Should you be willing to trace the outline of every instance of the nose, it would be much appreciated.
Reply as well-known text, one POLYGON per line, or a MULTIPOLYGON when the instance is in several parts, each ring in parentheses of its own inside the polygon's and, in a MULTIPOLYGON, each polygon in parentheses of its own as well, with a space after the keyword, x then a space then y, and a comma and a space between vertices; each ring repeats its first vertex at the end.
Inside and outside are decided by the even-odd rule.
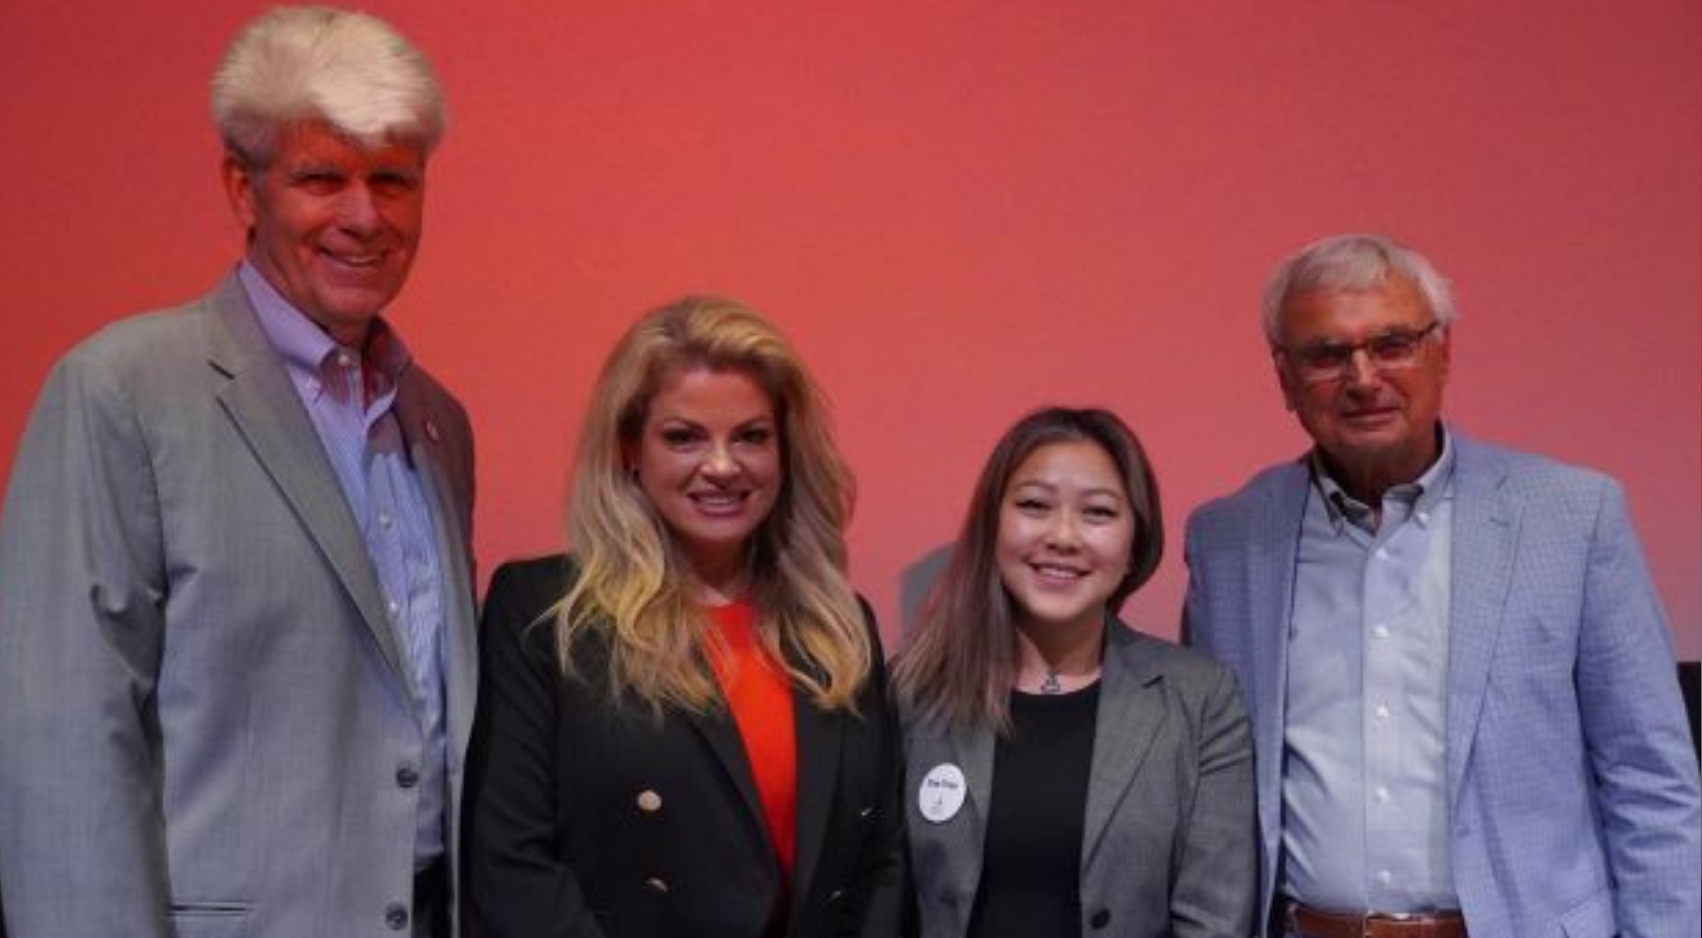
POLYGON ((365 235, 375 231, 378 227, 380 217, 374 196, 370 188, 362 182, 358 181, 345 187, 341 195, 338 207, 338 220, 340 227, 352 233, 365 235))
POLYGON ((705 456, 700 469, 703 475, 713 480, 727 480, 738 474, 739 468, 727 445, 717 443, 711 446, 705 456))
POLYGON ((1045 531, 1045 541, 1047 546, 1056 550, 1066 551, 1075 549, 1080 543, 1079 520, 1073 511, 1062 510, 1054 513, 1045 531))
POLYGON ((1367 349, 1360 347, 1352 350, 1344 371, 1344 379, 1350 387, 1373 385, 1382 377, 1367 349))

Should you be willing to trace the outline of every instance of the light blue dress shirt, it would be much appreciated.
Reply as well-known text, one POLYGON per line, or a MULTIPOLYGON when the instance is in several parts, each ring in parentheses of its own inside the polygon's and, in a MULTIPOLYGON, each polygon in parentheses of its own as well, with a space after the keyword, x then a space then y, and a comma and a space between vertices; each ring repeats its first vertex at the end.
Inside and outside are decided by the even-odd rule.
POLYGON ((1444 434, 1442 455, 1416 482, 1391 488, 1382 499, 1380 524, 1369 507, 1350 498, 1315 459, 1298 551, 1293 607, 1290 620, 1283 772, 1283 893, 1305 905, 1346 912, 1412 913, 1457 908, 1449 852, 1445 746, 1450 580, 1453 448, 1444 434))
POLYGON ((245 260, 238 274, 268 341, 278 353, 312 421, 362 535, 384 596, 389 622, 406 653, 424 745, 417 786, 419 796, 415 863, 422 868, 444 854, 443 816, 446 800, 446 748, 442 654, 445 623, 442 576, 430 510, 393 410, 398 380, 411 361, 403 344, 382 320, 375 321, 364 349, 344 348, 286 300, 245 260))

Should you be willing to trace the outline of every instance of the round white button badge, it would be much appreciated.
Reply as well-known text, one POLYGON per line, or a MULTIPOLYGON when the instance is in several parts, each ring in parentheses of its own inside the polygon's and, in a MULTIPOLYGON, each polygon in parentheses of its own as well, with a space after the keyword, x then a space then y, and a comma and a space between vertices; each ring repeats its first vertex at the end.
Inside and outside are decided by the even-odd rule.
POLYGON ((954 764, 944 763, 935 766, 926 773, 917 792, 919 811, 925 819, 935 824, 944 823, 954 817, 960 809, 966 797, 966 781, 962 770, 954 764))

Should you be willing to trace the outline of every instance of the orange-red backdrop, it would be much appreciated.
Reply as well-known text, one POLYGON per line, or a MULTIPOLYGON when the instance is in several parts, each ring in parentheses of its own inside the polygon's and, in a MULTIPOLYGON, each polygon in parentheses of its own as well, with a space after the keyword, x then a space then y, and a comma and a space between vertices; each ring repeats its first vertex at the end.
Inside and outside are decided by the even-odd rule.
MULTIPOLYGON (((1425 249, 1455 282, 1462 305, 1448 413, 1466 431, 1602 468, 1624 480, 1684 657, 1697 658, 1702 537, 1699 360, 1702 355, 1702 8, 1692 0, 1628 0, 1619 3, 1077 2, 766 3, 373 0, 367 8, 394 21, 435 59, 453 106, 451 135, 432 167, 425 253, 393 314, 416 351, 468 403, 481 436, 477 546, 484 573, 505 557, 557 547, 564 470, 595 368, 617 334, 636 313, 684 291, 717 290, 752 301, 793 335, 835 400, 841 437, 863 483, 852 539, 856 579, 896 633, 902 569, 953 534, 978 463, 1007 422, 1042 401, 1113 406, 1140 431, 1156 458, 1174 533, 1188 510, 1305 444, 1277 396, 1256 323, 1256 294, 1271 264, 1315 235, 1351 229, 1387 230, 1425 249)), ((238 233, 216 184, 217 146, 206 115, 205 84, 222 45, 261 4, 162 0, 145 4, 6 0, 0 4, 0 337, 0 472, 7 471, 30 403, 51 360, 108 319, 201 294, 238 255, 238 233)), ((1173 636, 1184 578, 1175 539, 1158 579, 1127 610, 1143 628, 1173 636)))

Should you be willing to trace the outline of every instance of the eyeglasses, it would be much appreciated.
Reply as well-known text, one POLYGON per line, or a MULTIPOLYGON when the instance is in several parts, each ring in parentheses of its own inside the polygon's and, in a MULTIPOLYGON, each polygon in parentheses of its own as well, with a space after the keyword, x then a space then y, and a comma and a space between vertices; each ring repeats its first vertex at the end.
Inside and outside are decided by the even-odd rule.
POLYGON ((1364 350, 1372 367, 1380 372, 1406 369, 1416 366, 1424 340, 1442 325, 1439 321, 1433 321, 1427 326, 1419 330, 1395 329, 1380 333, 1358 343, 1321 342, 1296 348, 1275 345, 1273 349, 1288 359, 1300 380, 1309 383, 1320 383, 1341 378, 1350 370, 1356 351, 1364 350))

